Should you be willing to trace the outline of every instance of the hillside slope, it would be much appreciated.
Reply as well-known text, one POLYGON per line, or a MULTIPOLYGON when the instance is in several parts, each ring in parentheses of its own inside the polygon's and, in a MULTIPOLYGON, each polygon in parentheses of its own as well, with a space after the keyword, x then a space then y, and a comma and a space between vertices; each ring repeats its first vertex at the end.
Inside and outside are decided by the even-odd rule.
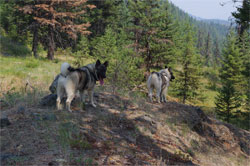
POLYGON ((174 102, 170 102, 163 104, 152 104, 142 99, 135 97, 125 98, 105 92, 98 92, 95 97, 98 103, 98 107, 94 108, 87 104, 84 110, 81 110, 77 101, 74 104, 74 110, 72 114, 65 110, 61 111, 57 111, 54 106, 28 106, 24 103, 20 103, 14 108, 2 105, 1 112, 1 118, 8 118, 11 124, 4 126, 1 125, 1 152, 0 156, 2 165, 99 165, 160 165, 164 164, 171 165, 200 165, 205 166, 226 165, 246 165, 250 155, 249 149, 250 141, 250 132, 240 129, 207 116, 199 108, 181 104, 174 102))

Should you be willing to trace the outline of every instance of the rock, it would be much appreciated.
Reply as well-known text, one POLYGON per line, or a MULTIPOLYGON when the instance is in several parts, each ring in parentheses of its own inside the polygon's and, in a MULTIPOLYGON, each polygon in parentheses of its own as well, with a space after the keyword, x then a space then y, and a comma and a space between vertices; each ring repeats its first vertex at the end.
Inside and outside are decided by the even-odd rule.
POLYGON ((59 163, 55 161, 52 161, 48 163, 48 166, 59 166, 59 163))
POLYGON ((0 124, 1 128, 8 126, 11 124, 8 118, 3 118, 1 119, 0 120, 0 124))
POLYGON ((56 102, 57 96, 56 94, 52 94, 48 95, 42 98, 40 102, 40 105, 43 106, 56 106, 56 102))
POLYGON ((20 106, 19 108, 18 106, 17 113, 23 114, 25 111, 25 107, 24 106, 20 106))
POLYGON ((56 159, 56 161, 52 161, 48 163, 48 166, 62 166, 67 165, 67 161, 63 159, 56 159))

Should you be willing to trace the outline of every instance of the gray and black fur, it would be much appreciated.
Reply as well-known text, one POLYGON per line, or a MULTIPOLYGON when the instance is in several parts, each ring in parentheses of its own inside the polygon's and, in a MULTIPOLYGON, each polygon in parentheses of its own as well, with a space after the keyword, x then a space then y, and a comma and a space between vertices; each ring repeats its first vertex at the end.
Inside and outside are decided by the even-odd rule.
POLYGON ((147 82, 148 94, 149 98, 152 103, 153 89, 156 89, 156 95, 158 103, 162 102, 166 102, 167 101, 166 97, 167 91, 171 80, 172 82, 175 78, 171 69, 166 66, 165 69, 163 69, 158 72, 152 72, 148 78, 147 82))
POLYGON ((76 95, 76 92, 79 91, 80 93, 81 99, 83 103, 84 101, 84 91, 87 91, 92 106, 95 107, 93 96, 94 90, 95 84, 96 86, 96 81, 100 81, 101 84, 103 84, 103 81, 106 77, 106 71, 108 66, 108 62, 103 63, 103 64, 98 60, 97 59, 96 63, 92 64, 79 68, 75 68, 71 67, 68 63, 63 63, 61 66, 61 73, 58 79, 57 84, 56 90, 57 92, 57 109, 60 110, 62 109, 61 101, 62 99, 65 95, 67 96, 66 105, 67 109, 71 112, 71 110, 70 106, 72 101, 76 95))

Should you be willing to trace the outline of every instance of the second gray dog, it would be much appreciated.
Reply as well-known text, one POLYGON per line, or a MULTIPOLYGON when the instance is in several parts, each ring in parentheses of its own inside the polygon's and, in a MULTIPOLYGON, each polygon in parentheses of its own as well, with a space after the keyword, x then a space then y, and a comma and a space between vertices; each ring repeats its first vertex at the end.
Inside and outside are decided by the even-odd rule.
POLYGON ((167 101, 166 96, 170 81, 174 80, 175 78, 172 71, 171 72, 171 68, 168 68, 166 65, 165 69, 163 69, 158 72, 152 72, 148 78, 147 82, 148 94, 149 97, 151 102, 152 102, 153 90, 156 89, 156 95, 158 103, 162 102, 166 102, 167 101))

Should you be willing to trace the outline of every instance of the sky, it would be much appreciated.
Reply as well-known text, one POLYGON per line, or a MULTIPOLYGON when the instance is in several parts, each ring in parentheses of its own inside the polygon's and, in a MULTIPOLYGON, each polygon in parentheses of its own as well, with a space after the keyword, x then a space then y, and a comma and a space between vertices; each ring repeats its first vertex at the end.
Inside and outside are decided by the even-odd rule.
POLYGON ((231 17, 231 13, 235 11, 236 11, 236 9, 235 4, 231 1, 233 0, 170 0, 171 2, 186 12, 194 16, 206 19, 218 19, 227 20, 231 17), (227 3, 223 6, 220 5, 220 3, 225 3, 225 2, 227 3))

